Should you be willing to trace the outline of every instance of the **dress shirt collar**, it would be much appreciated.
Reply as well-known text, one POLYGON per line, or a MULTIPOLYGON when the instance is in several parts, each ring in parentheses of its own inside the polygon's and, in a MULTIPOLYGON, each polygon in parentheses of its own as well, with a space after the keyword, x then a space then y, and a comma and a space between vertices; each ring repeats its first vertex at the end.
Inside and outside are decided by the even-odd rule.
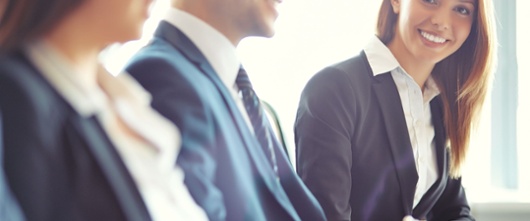
POLYGON ((194 43, 203 54, 226 86, 231 89, 234 85, 240 65, 235 46, 220 32, 198 18, 186 12, 174 8, 170 8, 163 19, 178 28, 194 43))
MULTIPOLYGON (((375 35, 367 44, 364 49, 368 61, 374 75, 375 76, 393 71, 396 71, 410 78, 412 78, 401 66, 388 47, 375 35)), ((429 100, 430 100, 440 93, 439 89, 431 75, 430 75, 425 83, 424 97, 429 100)))
POLYGON ((375 35, 368 43, 365 47, 364 50, 371 68, 374 75, 375 76, 389 72, 395 69, 400 67, 400 65, 396 58, 393 55, 388 47, 375 35))
POLYGON ((26 46, 25 51, 26 54, 32 62, 42 74, 66 101, 83 117, 90 117, 100 112, 104 111, 108 104, 108 98, 113 99, 133 99, 141 104, 149 105, 151 100, 151 96, 143 90, 141 86, 126 74, 121 74, 115 78, 100 64, 96 76, 97 85, 92 87, 82 82, 83 80, 80 75, 75 73, 75 70, 63 56, 48 44, 43 41, 37 41, 26 46))

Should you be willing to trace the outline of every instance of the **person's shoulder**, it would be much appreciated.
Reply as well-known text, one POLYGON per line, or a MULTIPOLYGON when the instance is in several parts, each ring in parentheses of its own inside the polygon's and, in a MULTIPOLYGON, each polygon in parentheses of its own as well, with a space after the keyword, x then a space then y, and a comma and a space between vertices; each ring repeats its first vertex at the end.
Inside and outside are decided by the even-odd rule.
POLYGON ((1 53, 0 56, 0 74, 3 76, 13 75, 13 73, 20 72, 22 71, 25 72, 31 71, 31 64, 25 58, 22 54, 23 53, 16 52, 12 52, 14 53, 1 53))
POLYGON ((362 83, 368 80, 371 72, 370 70, 369 64, 363 52, 347 59, 328 66, 324 68, 317 73, 312 77, 312 81, 332 81, 346 83, 348 82, 353 83, 357 82, 362 83))
MULTIPOLYGON (((33 128, 36 132, 45 127, 50 128, 56 128, 73 113, 71 107, 67 105, 65 101, 32 64, 27 58, 21 54, 2 55, 0 59, 0 104, 4 115, 17 120, 18 124, 33 128)), ((39 131, 48 134, 44 129, 39 131)), ((49 131, 58 131, 49 129, 49 131)))
POLYGON ((43 79, 39 76, 38 71, 26 57, 21 53, 12 53, 10 54, 4 54, 0 55, 0 78, 3 83, 11 82, 8 84, 17 84, 31 86, 35 86, 34 84, 43 84, 43 79))
POLYGON ((151 42, 146 45, 136 52, 132 57, 131 62, 139 60, 152 59, 169 60, 176 55, 180 54, 180 51, 168 43, 161 39, 155 38, 151 40, 151 42))
POLYGON ((22 104, 23 102, 27 102, 35 108, 42 107, 45 109, 52 103, 58 103, 59 97, 58 95, 51 86, 44 78, 36 67, 21 53, 14 53, 10 54, 4 54, 0 55, 0 91, 3 102, 16 102, 22 104))
POLYGON ((181 51, 164 41, 160 39, 154 38, 152 42, 142 48, 136 53, 131 57, 126 66, 126 70, 130 73, 134 75, 135 73, 130 72, 138 72, 138 70, 142 70, 149 69, 151 73, 155 70, 166 69, 168 68, 173 69, 177 69, 181 66, 186 66, 187 63, 191 63, 184 55, 181 51))
POLYGON ((357 76, 365 76, 366 73, 370 71, 370 69, 368 61, 364 52, 359 52, 361 53, 357 54, 352 57, 342 61, 329 66, 328 68, 334 69, 347 74, 352 77, 357 76))

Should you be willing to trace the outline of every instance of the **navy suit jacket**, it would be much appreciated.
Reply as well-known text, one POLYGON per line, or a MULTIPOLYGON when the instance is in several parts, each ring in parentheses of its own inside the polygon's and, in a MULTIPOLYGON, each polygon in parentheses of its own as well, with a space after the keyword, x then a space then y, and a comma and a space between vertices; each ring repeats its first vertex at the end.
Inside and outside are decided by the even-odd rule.
POLYGON ((280 182, 277 181, 273 171, 256 139, 247 126, 229 91, 200 51, 179 29, 162 20, 151 43, 135 55, 126 70, 153 95, 152 106, 178 126, 182 134, 182 149, 177 161, 185 172, 185 182, 197 203, 203 207, 212 221, 226 220, 233 221, 243 220, 254 221, 266 220, 270 221, 303 220, 324 220, 323 211, 316 200, 293 170, 279 144, 275 144, 275 151, 278 162, 280 182))
POLYGON ((417 206, 413 209, 413 199, 418 178, 406 123, 398 91, 390 73, 374 76, 363 51, 360 55, 326 68, 315 75, 307 84, 302 94, 295 124, 295 137, 298 167, 298 172, 309 188, 320 202, 329 220, 380 221, 401 221, 405 215, 412 215, 416 218, 432 221, 443 220, 473 220, 460 179, 451 179, 448 175, 449 156, 445 145, 446 137, 443 122, 443 106, 440 96, 435 97, 431 102, 432 119, 434 124, 436 153, 439 178, 421 199, 417 206))
POLYGON ((125 220, 148 221, 150 216, 131 177, 110 141, 99 124, 95 117, 85 118, 79 115, 57 92, 21 52, 0 57, 0 106, 2 110, 2 139, 4 143, 4 154, 2 167, 5 171, 7 182, 20 206, 25 218, 32 221, 110 220, 115 221, 125 220))

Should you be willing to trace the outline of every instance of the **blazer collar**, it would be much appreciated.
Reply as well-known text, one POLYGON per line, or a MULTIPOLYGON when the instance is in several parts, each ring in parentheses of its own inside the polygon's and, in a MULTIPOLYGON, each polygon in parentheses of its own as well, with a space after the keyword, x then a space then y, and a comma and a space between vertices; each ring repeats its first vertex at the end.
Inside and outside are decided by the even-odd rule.
POLYGON ((164 40, 170 43, 173 47, 177 48, 181 52, 191 61, 195 64, 200 65, 205 65, 210 66, 210 70, 211 68, 213 72, 213 69, 208 63, 206 58, 189 38, 183 33, 174 26, 166 21, 161 21, 158 27, 155 32, 154 36, 164 40))
MULTIPOLYGON (((416 217, 425 217, 427 213, 432 207, 443 191, 447 178, 446 159, 445 136, 445 132, 443 124, 443 116, 441 100, 440 96, 435 97, 431 102, 431 109, 433 116, 433 122, 435 129, 436 156, 439 176, 439 178, 427 192, 413 210, 412 206, 418 177, 411 145, 405 119, 400 98, 394 81, 390 73, 374 76, 373 87, 380 106, 387 133, 394 162, 400 186, 403 202, 403 208, 406 214, 412 214, 416 217)), ((362 51, 361 56, 366 60, 366 55, 362 51)), ((372 75, 371 70, 367 70, 372 75)))
MULTIPOLYGON (((403 208, 406 214, 412 214, 412 207, 415 189, 418 179, 412 147, 410 143, 409 136, 399 95, 397 88, 390 73, 374 76, 373 87, 376 98, 380 106, 390 145, 389 148, 392 153, 393 161, 397 174, 403 201, 403 208)), ((366 60, 366 55, 363 51, 360 55, 366 60)), ((370 76, 373 76, 373 72, 369 69, 370 76)))
POLYGON ((431 106, 431 110, 433 118, 432 119, 435 131, 435 141, 437 162, 439 178, 424 195, 418 204, 414 209, 413 216, 419 218, 425 218, 427 214, 432 208, 437 200, 443 192, 448 179, 448 167, 446 141, 446 134, 444 125, 443 114, 443 108, 441 96, 437 96, 430 102, 431 106))
POLYGON ((122 208, 127 220, 135 221, 152 220, 138 190, 132 178, 108 139, 94 117, 88 118, 78 116, 71 119, 71 123, 74 130, 69 130, 67 136, 71 137, 76 140, 79 135, 81 137, 101 169, 122 208))

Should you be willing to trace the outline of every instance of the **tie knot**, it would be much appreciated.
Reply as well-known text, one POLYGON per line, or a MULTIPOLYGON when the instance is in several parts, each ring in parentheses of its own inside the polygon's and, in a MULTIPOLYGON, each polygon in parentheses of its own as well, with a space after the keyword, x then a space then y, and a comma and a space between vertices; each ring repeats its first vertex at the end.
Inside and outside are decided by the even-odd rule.
POLYGON ((249 78, 247 73, 243 67, 240 67, 238 74, 236 78, 236 84, 240 90, 247 88, 252 88, 252 85, 249 78))

